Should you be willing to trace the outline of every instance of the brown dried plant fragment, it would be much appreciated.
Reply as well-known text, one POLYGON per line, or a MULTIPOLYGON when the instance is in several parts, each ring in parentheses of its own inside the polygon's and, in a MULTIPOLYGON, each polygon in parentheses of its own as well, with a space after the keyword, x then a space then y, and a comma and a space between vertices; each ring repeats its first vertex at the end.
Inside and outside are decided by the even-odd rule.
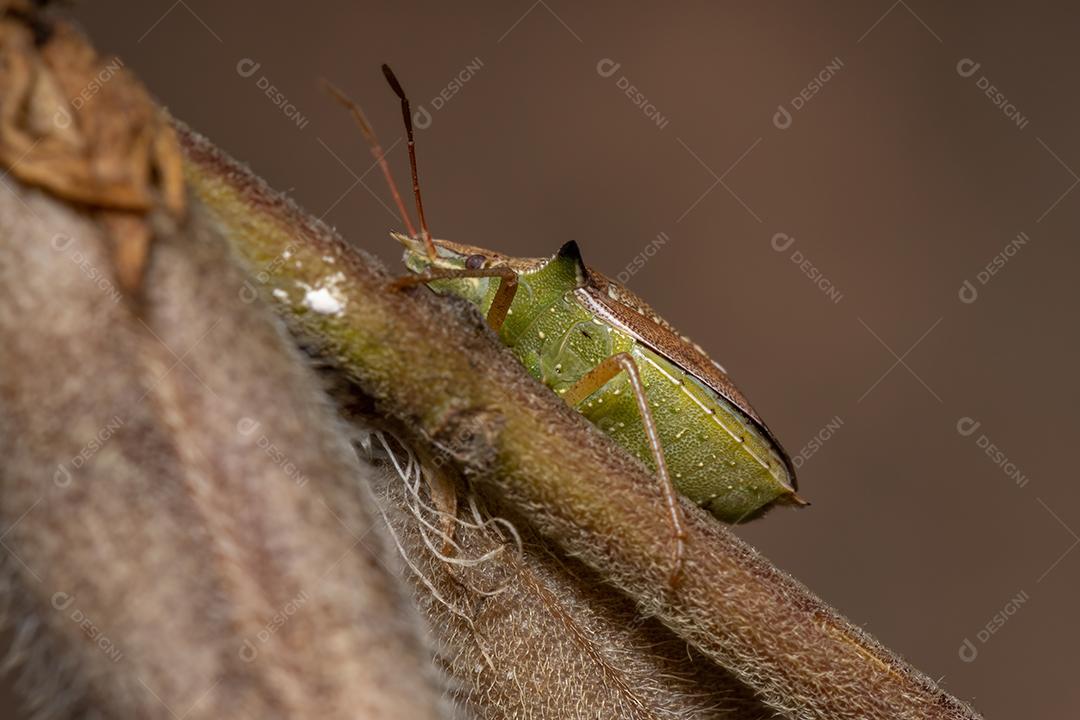
POLYGON ((165 115, 119 59, 105 60, 69 25, 39 17, 30 2, 5 2, 0 17, 0 162, 14 178, 68 201, 102 211, 113 242, 113 261, 121 288, 132 294, 139 286, 149 252, 152 233, 145 218, 150 211, 158 210, 175 219, 184 213, 185 201, 181 158, 176 137, 165 115), (43 39, 41 26, 49 27, 43 39))

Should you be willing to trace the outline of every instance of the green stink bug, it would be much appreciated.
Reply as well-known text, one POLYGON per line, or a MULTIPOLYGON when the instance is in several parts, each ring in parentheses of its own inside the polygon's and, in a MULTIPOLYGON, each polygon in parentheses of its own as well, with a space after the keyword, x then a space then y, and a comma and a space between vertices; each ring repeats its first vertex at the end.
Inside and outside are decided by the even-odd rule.
POLYGON ((492 328, 534 377, 542 382, 656 472, 664 490, 674 533, 674 578, 681 562, 683 533, 676 491, 725 522, 737 523, 758 516, 774 504, 806 504, 796 493, 795 466, 769 429, 721 367, 626 288, 586 266, 575 241, 568 242, 551 258, 513 258, 490 250, 433 238, 428 231, 419 190, 411 114, 408 100, 388 66, 382 70, 400 100, 406 128, 420 233, 415 232, 372 129, 357 106, 331 87, 332 94, 352 112, 387 180, 408 232, 391 234, 405 247, 404 263, 413 274, 397 279, 394 288, 422 285, 469 300, 485 313, 492 328))

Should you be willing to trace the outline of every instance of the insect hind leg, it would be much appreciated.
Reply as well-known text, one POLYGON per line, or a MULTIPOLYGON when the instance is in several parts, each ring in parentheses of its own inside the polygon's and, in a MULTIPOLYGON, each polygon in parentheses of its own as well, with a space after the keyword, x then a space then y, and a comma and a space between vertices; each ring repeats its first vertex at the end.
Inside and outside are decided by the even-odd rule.
POLYGON ((619 352, 608 357, 593 368, 562 394, 563 399, 574 408, 620 373, 626 373, 638 408, 653 457, 668 513, 672 532, 672 566, 669 576, 669 583, 672 587, 677 586, 682 567, 686 535, 681 507, 667 468, 659 435, 644 388, 636 361, 628 352, 619 352))

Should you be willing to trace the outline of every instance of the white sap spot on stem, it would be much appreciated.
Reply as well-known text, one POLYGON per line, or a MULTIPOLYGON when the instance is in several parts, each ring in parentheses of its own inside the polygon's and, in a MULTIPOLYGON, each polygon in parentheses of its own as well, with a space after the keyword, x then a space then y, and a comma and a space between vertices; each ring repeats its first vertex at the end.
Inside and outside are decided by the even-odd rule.
POLYGON ((302 305, 317 313, 327 315, 338 315, 342 313, 346 304, 346 300, 338 290, 338 285, 345 280, 344 274, 339 272, 324 279, 319 287, 313 287, 303 283, 298 283, 306 291, 302 305))
POLYGON ((344 307, 343 303, 333 296, 330 290, 326 288, 321 288, 317 290, 308 290, 303 301, 304 306, 320 314, 333 315, 340 314, 344 307))

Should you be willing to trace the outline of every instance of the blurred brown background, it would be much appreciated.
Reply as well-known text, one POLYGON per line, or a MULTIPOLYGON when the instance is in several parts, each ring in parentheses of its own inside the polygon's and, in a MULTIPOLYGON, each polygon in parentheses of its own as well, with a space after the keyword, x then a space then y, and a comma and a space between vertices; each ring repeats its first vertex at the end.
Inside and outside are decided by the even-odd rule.
POLYGON ((103 52, 117 54, 172 111, 356 243, 394 263, 399 253, 385 232, 401 225, 384 206, 390 199, 351 120, 319 89, 318 78, 329 77, 363 103, 405 188, 408 175, 397 102, 381 78, 379 62, 391 62, 425 117, 418 148, 428 218, 436 235, 523 255, 547 255, 568 239, 577 239, 593 267, 618 275, 728 368, 801 465, 801 488, 814 506, 801 512, 780 510, 738 533, 854 620, 989 717, 1073 717, 1080 702, 1074 656, 1080 633, 1072 612, 1080 585, 1080 490, 1073 473, 1080 346, 1075 329, 1080 198, 1080 107, 1075 93, 1077 11, 1062 3, 952 4, 909 2, 657 4, 651 8, 552 0, 477 3, 213 2, 206 0, 82 2, 73 10, 103 52))

